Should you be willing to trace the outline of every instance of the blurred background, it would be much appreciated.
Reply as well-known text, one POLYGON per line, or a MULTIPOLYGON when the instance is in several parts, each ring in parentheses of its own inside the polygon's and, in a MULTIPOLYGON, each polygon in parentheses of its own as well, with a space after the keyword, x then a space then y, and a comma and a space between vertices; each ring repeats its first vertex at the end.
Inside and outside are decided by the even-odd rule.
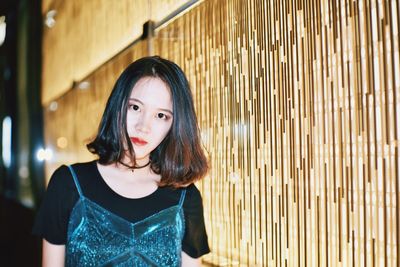
POLYGON ((191 84, 205 149, 210 156, 212 168, 207 177, 198 184, 203 196, 207 229, 212 252, 202 259, 206 266, 400 266, 399 153, 400 111, 399 0, 276 1, 270 0, 121 0, 117 1, 105 0, 0 0, 0 153, 0 252, 1 266, 38 266, 40 261, 40 241, 30 235, 33 220, 51 174, 59 165, 94 159, 84 146, 94 136, 107 99, 117 77, 128 64, 142 56, 159 55, 174 61, 183 68, 191 84))

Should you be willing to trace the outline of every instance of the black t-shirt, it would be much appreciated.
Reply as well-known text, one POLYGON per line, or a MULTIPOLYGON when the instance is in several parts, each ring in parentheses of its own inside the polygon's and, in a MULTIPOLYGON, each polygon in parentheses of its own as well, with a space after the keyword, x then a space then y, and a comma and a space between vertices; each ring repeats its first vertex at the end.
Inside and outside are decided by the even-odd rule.
MULTIPOLYGON (((133 199, 124 197, 118 194, 109 187, 105 182, 98 171, 96 161, 85 163, 79 163, 72 166, 77 175, 78 180, 84 196, 94 202, 111 212, 133 223, 140 221, 162 210, 178 204, 182 190, 168 187, 160 187, 154 192, 149 195, 142 198, 133 199)), ((55 171, 51 178, 43 201, 37 215, 33 229, 33 233, 45 239, 52 244, 65 244, 67 239, 67 231, 70 214, 79 197, 79 195, 71 174, 67 166, 63 165, 55 171)), ((185 221, 185 233, 182 244, 182 248, 185 253, 194 258, 197 258, 209 252, 209 248, 207 238, 204 222, 202 199, 199 191, 193 183, 185 189, 187 190, 183 206, 185 221)))

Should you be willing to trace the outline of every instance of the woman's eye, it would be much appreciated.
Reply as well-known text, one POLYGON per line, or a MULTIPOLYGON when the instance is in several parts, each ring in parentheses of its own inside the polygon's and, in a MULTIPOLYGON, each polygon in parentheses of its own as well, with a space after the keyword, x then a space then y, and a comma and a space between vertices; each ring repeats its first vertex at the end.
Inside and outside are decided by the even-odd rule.
POLYGON ((158 118, 163 119, 167 119, 167 116, 166 115, 162 113, 158 113, 157 116, 158 118))
POLYGON ((135 110, 135 111, 139 110, 139 106, 134 104, 130 104, 132 105, 129 105, 129 109, 135 110))

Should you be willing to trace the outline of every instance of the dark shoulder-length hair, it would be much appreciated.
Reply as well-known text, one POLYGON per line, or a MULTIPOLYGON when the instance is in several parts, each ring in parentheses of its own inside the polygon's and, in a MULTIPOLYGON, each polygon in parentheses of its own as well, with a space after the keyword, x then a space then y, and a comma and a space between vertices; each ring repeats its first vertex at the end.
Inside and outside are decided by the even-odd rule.
POLYGON ((203 177, 208 169, 207 159, 202 149, 192 95, 186 76, 178 65, 170 61, 157 56, 142 58, 130 64, 122 73, 116 82, 106 105, 99 127, 97 135, 93 141, 87 145, 89 151, 98 155, 100 164, 108 165, 122 161, 127 149, 131 157, 131 163, 135 165, 135 154, 127 130, 126 118, 129 98, 132 90, 138 80, 145 77, 157 77, 164 81, 171 91, 173 102, 173 122, 170 131, 160 144, 150 155, 152 171, 161 175, 160 186, 167 186, 180 187, 185 186, 203 177))

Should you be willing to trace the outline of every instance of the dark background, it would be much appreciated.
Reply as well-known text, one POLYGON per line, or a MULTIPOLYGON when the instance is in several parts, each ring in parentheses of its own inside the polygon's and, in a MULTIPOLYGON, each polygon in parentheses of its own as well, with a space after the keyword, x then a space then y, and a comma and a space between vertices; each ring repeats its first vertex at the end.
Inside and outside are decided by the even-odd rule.
MULTIPOLYGON (((40 96, 41 56, 41 34, 43 22, 41 15, 41 0, 0 0, 0 16, 5 16, 7 25, 5 42, 0 46, 0 121, 1 125, 5 117, 9 116, 12 121, 12 152, 11 165, 7 168, 0 159, 0 266, 40 266, 40 240, 30 234, 36 210, 40 202, 44 189, 43 163, 36 160, 35 149, 43 144, 43 123, 40 96), (28 154, 28 177, 23 185, 19 172, 22 165, 19 156, 22 152, 28 154), (28 204, 23 202, 24 197, 32 200, 28 204), (20 105, 22 99, 26 106, 20 105), (26 120, 28 123, 19 123, 26 120)), ((2 147, 0 142, 0 155, 2 155, 2 147)), ((0 139, 2 139, 2 131, 0 131, 0 139)))

